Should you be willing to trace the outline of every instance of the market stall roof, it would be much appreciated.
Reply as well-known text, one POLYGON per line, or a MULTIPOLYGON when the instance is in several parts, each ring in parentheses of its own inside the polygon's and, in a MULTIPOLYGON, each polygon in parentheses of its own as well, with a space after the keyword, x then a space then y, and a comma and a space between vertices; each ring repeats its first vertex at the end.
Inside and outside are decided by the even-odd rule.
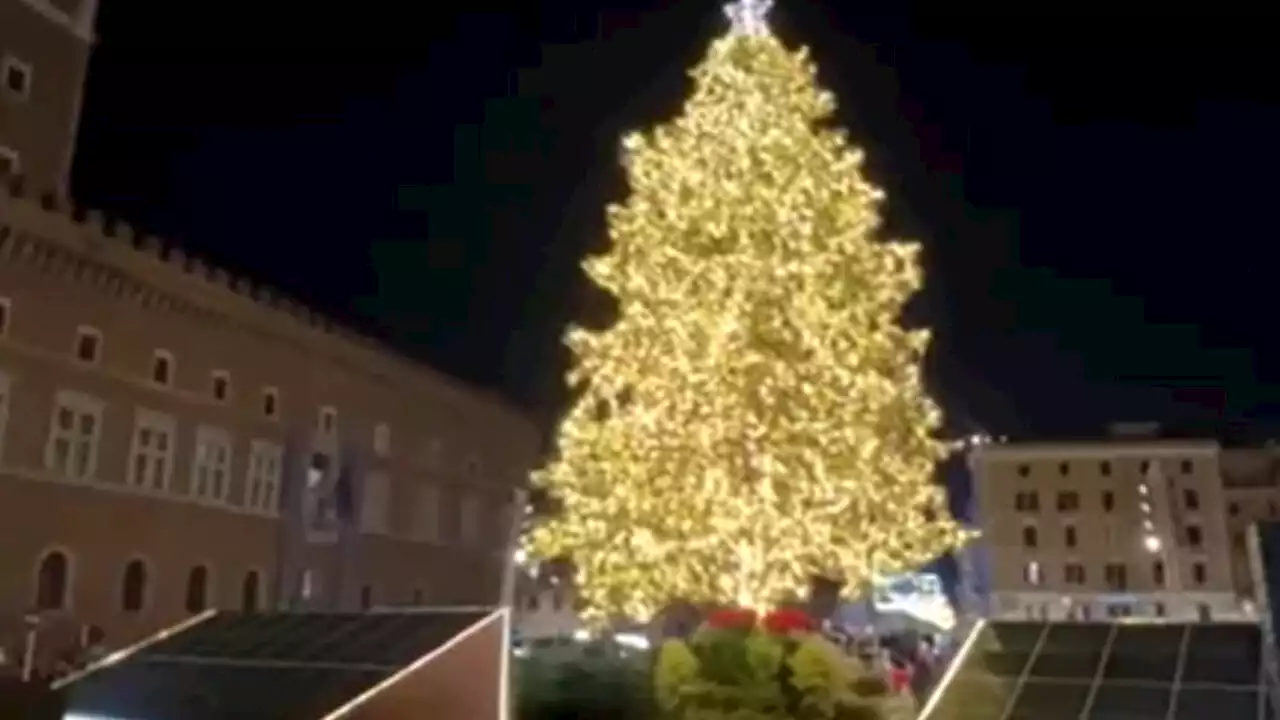
POLYGON ((492 609, 430 609, 368 613, 277 613, 265 614, 209 613, 152 638, 149 642, 113 657, 64 684, 69 718, 119 718, 134 720, 320 720, 443 650, 460 638, 491 621, 496 614, 492 609))
POLYGON ((1242 623, 1148 624, 1102 623, 979 622, 920 716, 920 720, 1159 720, 1276 720, 1276 714, 1262 680, 1262 635, 1258 625, 1242 623))

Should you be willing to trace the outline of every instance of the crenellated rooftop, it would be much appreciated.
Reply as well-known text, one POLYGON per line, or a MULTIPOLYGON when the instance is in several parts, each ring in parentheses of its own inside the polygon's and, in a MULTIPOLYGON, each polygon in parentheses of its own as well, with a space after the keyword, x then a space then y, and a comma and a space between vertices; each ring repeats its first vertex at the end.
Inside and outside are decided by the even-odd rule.
POLYGON ((23 262, 45 273, 59 275, 99 288, 103 293, 137 303, 143 310, 182 313, 195 322, 224 324, 321 355, 338 366, 400 392, 415 391, 435 404, 444 404, 466 417, 480 410, 479 421, 519 422, 533 428, 528 419, 494 393, 471 387, 427 365, 419 363, 316 312, 274 288, 247 277, 236 275, 183 251, 180 247, 98 212, 76 207, 55 193, 31 194, 22 178, 0 179, 0 262, 23 262))

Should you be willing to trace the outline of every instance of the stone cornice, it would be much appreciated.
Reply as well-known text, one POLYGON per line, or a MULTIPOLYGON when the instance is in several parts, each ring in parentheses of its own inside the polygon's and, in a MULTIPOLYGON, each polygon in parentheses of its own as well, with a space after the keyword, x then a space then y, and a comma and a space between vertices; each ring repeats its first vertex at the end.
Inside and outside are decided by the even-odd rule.
POLYGON ((73 208, 55 194, 30 197, 21 178, 0 182, 0 262, 23 264, 46 274, 87 286, 112 297, 132 302, 145 311, 178 313, 194 323, 224 325, 319 356, 391 393, 418 395, 422 400, 480 423, 497 422, 523 425, 520 432, 530 434, 529 445, 537 445, 531 420, 492 393, 470 387, 424 364, 414 362, 376 341, 361 336, 270 287, 210 265, 175 246, 94 211, 73 208))
POLYGON ((972 451, 973 461, 988 463, 1083 460, 1106 460, 1123 458, 1152 459, 1204 456, 1216 457, 1220 450, 1218 442, 1206 440, 1162 440, 1139 439, 1128 441, 1061 443, 997 443, 979 446, 972 451))

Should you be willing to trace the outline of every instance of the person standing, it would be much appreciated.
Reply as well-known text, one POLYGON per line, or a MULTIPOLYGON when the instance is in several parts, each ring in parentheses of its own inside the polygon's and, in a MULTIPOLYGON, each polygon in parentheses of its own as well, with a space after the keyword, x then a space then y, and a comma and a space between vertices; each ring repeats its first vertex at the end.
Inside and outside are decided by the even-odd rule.
POLYGON ((86 625, 82 633, 80 667, 86 667, 102 660, 109 654, 106 644, 106 638, 105 631, 97 625, 86 625))

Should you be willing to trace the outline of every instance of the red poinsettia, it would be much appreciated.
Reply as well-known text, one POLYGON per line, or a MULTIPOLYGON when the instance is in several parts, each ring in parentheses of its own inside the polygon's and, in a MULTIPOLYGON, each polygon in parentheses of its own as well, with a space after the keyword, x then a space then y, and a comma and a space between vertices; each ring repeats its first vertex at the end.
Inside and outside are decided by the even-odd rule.
POLYGON ((755 611, 749 609, 729 608, 714 611, 707 616, 706 625, 711 628, 721 630, 751 630, 757 624, 757 615, 755 611))
POLYGON ((889 679, 891 686, 895 692, 904 692, 910 689, 913 673, 910 669, 894 667, 890 670, 889 679))
POLYGON ((790 609, 781 609, 768 614, 764 619, 762 623, 767 632, 779 635, 784 635, 796 632, 811 632, 814 627, 814 622, 808 614, 800 610, 790 609))

